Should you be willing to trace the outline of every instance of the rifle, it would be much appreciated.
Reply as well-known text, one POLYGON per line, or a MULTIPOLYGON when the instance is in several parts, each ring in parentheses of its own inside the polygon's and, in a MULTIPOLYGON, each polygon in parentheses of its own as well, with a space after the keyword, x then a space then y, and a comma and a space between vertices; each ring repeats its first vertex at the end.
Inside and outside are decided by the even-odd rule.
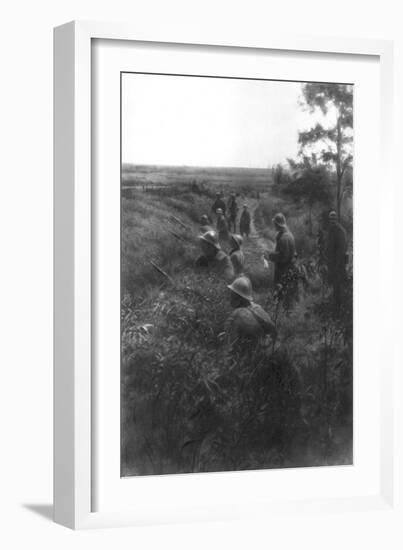
MULTIPOLYGON (((175 238, 185 243, 188 242, 183 237, 174 231, 168 228, 167 227, 168 232, 172 234, 175 238)), ((156 230, 160 230, 160 227, 153 223, 151 224, 156 230)), ((169 220, 172 224, 172 221, 168 219, 168 222, 169 220)))
POLYGON ((183 242, 186 242, 186 240, 178 234, 175 232, 169 229, 167 229, 169 233, 170 233, 177 239, 183 242))
POLYGON ((152 260, 148 260, 149 262, 154 268, 157 271, 179 290, 184 291, 190 292, 207 302, 211 302, 211 301, 208 297, 204 296, 201 292, 196 290, 189 287, 178 287, 172 278, 154 262, 152 260))
POLYGON ((185 229, 187 230, 191 230, 191 228, 174 215, 170 215, 170 218, 174 220, 174 221, 180 225, 185 229))
POLYGON ((149 263, 162 275, 166 278, 173 284, 175 284, 172 278, 164 271, 157 265, 151 260, 149 260, 149 263))

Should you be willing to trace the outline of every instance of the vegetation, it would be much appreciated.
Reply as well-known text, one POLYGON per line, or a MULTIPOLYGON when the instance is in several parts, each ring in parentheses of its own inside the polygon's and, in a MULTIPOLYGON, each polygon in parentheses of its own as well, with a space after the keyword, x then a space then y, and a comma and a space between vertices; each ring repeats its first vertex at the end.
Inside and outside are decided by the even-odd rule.
POLYGON ((339 219, 341 218, 341 206, 345 187, 345 172, 351 170, 353 157, 352 152, 353 130, 353 96, 352 85, 316 83, 308 83, 303 85, 302 89, 305 107, 312 112, 319 111, 326 117, 324 123, 317 122, 313 128, 300 132, 299 137, 299 143, 301 147, 301 154, 305 155, 314 148, 320 148, 320 158, 323 163, 335 170, 336 192, 336 208, 339 219))
POLYGON ((325 166, 318 164, 316 155, 312 153, 311 157, 303 156, 301 161, 297 162, 289 160, 289 163, 295 174, 294 178, 290 178, 289 183, 284 187, 283 191, 286 195, 290 195, 295 201, 302 201, 307 206, 309 225, 309 233, 312 237, 313 231, 312 210, 317 205, 326 206, 330 207, 332 198, 331 179, 325 166))
MULTIPOLYGON (((224 322, 230 311, 228 291, 223 282, 194 268, 194 260, 199 253, 197 240, 199 216, 210 211, 215 188, 213 173, 193 171, 188 180, 173 181, 150 193, 137 188, 131 198, 122 198, 122 308, 121 313, 122 475, 137 475, 341 464, 352 462, 352 285, 349 278, 342 310, 335 316, 331 305, 329 289, 322 271, 316 233, 325 205, 321 198, 312 202, 311 232, 305 197, 275 184, 265 170, 265 184, 251 171, 238 173, 221 169, 219 188, 236 190, 250 204, 255 230, 245 246, 247 272, 253 283, 256 299, 270 314, 278 329, 277 341, 263 340, 255 348, 231 349, 224 336, 224 322), (263 266, 262 251, 274 247, 275 234, 270 221, 277 211, 283 211, 296 238, 300 270, 300 297, 291 314, 284 310, 280 295, 273 286, 271 271, 263 266)), ((148 181, 163 181, 164 174, 154 177, 159 168, 154 167, 154 176, 148 176, 148 181)))

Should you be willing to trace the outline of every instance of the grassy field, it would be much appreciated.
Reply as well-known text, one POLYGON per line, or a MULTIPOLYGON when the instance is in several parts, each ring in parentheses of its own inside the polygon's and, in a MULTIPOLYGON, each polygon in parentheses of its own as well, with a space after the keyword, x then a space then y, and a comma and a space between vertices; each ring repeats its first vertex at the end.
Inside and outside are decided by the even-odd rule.
POLYGON ((272 184, 272 174, 270 169, 235 168, 177 167, 165 167, 137 165, 124 165, 122 172, 122 187, 127 190, 145 187, 152 189, 160 188, 164 186, 173 186, 178 189, 188 187, 195 183, 201 190, 213 192, 219 189, 225 192, 234 187, 241 193, 250 195, 259 191, 267 190, 272 184))
MULTIPOLYGON (((130 193, 122 192, 122 308, 121 369, 122 475, 138 475, 344 464, 352 462, 352 325, 351 296, 347 297, 344 310, 336 320, 329 309, 329 291, 317 268, 316 229, 309 236, 307 215, 303 206, 275 195, 269 170, 176 168, 125 166, 123 172, 123 189, 130 188, 130 193), (278 328, 278 342, 264 341, 254 348, 232 353, 222 337, 225 320, 230 311, 228 291, 222 281, 195 269, 194 262, 199 253, 197 238, 200 215, 211 212, 211 205, 217 188, 224 192, 235 191, 249 204, 253 215, 253 232, 245 245, 246 271, 254 286, 255 298, 272 316, 278 328), (290 228, 295 234, 299 260, 308 276, 300 289, 300 299, 290 316, 284 311, 274 291, 271 271, 263 267, 262 252, 273 248, 275 235, 270 223, 274 212, 281 210, 287 215, 290 228)), ((319 208, 314 214, 315 224, 320 214, 319 208)))

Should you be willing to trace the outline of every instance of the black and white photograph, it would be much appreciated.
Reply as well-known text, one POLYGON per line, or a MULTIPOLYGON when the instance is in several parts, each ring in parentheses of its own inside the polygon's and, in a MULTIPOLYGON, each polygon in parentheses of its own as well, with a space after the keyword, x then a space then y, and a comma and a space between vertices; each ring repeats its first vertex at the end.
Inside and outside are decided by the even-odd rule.
POLYGON ((303 82, 227 77, 121 72, 121 233, 120 237, 121 295, 121 431, 121 477, 349 465, 353 464, 353 174, 354 154, 353 111, 354 85, 348 83, 303 82))
POLYGON ((3 2, 1 107, 2 146, 2 346, 2 492, 0 548, 24 550, 37 543, 41 550, 109 550, 135 546, 141 550, 389 550, 403 550, 403 406, 403 348, 401 341, 403 306, 403 177, 398 160, 403 149, 403 44, 400 1, 373 4, 340 0, 327 11, 319 0, 289 1, 160 0, 53 2, 3 2))

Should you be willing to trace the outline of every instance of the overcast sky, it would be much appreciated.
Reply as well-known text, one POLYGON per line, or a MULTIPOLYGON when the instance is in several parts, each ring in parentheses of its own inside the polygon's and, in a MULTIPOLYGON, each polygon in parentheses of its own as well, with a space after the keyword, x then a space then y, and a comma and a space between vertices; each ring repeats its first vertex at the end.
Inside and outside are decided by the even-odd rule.
POLYGON ((124 163, 200 166, 268 167, 279 162, 285 162, 287 157, 295 157, 298 149, 297 143, 298 129, 307 128, 317 121, 312 116, 302 110, 298 103, 301 93, 301 84, 292 82, 239 80, 215 78, 124 74, 122 78, 122 159, 124 163))

